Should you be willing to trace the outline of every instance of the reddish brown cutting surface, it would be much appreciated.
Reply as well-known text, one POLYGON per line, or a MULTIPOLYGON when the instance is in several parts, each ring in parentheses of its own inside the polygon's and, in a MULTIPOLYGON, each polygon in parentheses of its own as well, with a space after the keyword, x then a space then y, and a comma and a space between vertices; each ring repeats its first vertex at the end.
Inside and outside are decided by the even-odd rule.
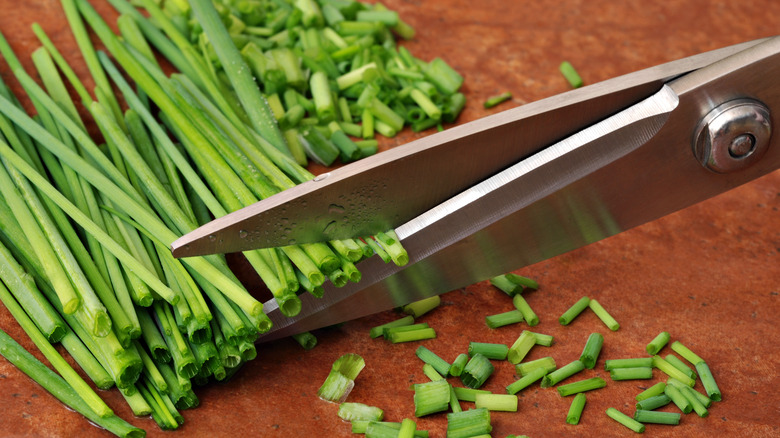
MULTIPOLYGON (((686 210, 587 247, 517 271, 539 281, 541 289, 526 296, 542 321, 534 330, 556 336, 553 348, 535 347, 528 358, 552 355, 561 365, 577 358, 588 335, 596 330, 606 336, 598 366, 583 377, 608 376, 601 369, 606 358, 643 356, 645 344, 664 329, 708 360, 725 398, 711 407, 709 419, 686 415, 679 427, 647 426, 648 436, 778 436, 778 374, 780 363, 777 322, 780 304, 780 173, 776 173, 686 210), (585 313, 567 328, 559 325, 556 318, 583 294, 598 299, 622 325, 618 332, 609 332, 592 313, 585 313)), ((588 84, 692 54, 777 33, 780 3, 769 0, 721 4, 704 1, 556 1, 552 2, 387 0, 418 32, 416 39, 405 44, 421 59, 441 56, 466 77, 464 91, 470 100, 459 122, 477 119, 491 113, 568 90, 557 69, 562 59, 572 61, 588 84), (515 99, 490 111, 480 107, 486 97, 510 90, 515 99)), ((349 426, 336 417, 337 406, 319 400, 315 394, 335 358, 350 351, 364 356, 367 364, 348 400, 380 406, 390 422, 413 416, 411 383, 426 381, 414 352, 417 344, 395 345, 367 338, 369 327, 396 318, 390 311, 318 332, 319 346, 308 353, 288 339, 259 347, 259 358, 246 366, 231 382, 196 389, 202 406, 184 413, 186 422, 178 432, 162 433, 150 419, 134 419, 116 390, 103 393, 108 403, 123 417, 147 430, 149 436, 350 436, 349 426)), ((561 399, 554 390, 533 387, 521 393, 518 413, 493 413, 494 437, 518 434, 534 436, 629 436, 633 434, 606 417, 603 410, 611 406, 630 413, 640 384, 608 381, 607 388, 590 393, 580 426, 570 426, 564 422, 570 399, 561 399)), ((75 413, 69 411, 4 360, 0 358, 0 436, 107 436, 75 413)), ((423 319, 436 329, 440 338, 423 344, 450 361, 472 341, 512 343, 525 325, 491 331, 483 323, 484 316, 512 309, 511 300, 484 282, 443 295, 443 305, 423 319)), ((32 2, 1 0, 0 28, 29 68, 29 53, 38 46, 28 25, 38 20, 81 74, 84 70, 57 1, 41 0, 32 2)), ((498 392, 514 380, 513 369, 501 362, 485 388, 498 392)), ((0 326, 29 349, 34 347, 0 305, 0 326)), ((434 437, 443 437, 446 424, 443 414, 417 420, 434 437)), ((382 144, 390 148, 415 137, 406 133, 382 144)), ((0 63, 3 80, 11 81, 6 64, 0 63)), ((101 3, 100 10, 113 20, 111 9, 101 3)))

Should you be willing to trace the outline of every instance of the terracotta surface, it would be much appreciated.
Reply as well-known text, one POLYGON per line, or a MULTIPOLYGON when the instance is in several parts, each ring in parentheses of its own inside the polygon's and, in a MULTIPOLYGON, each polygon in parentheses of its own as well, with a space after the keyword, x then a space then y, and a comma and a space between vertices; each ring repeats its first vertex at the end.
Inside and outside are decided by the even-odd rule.
MULTIPOLYGON (((651 382, 612 382, 601 369, 606 358, 643 356, 646 343, 664 329, 708 360, 725 398, 711 407, 709 418, 686 415, 678 427, 647 426, 647 436, 780 436, 778 396, 780 284, 780 173, 775 173, 706 202, 587 247, 516 271, 539 281, 541 288, 525 297, 542 320, 533 330, 556 336, 552 348, 535 347, 529 359, 552 355, 560 365, 577 358, 589 333, 601 332, 606 340, 597 368, 582 375, 607 377, 607 388, 590 393, 581 423, 575 427, 564 423, 570 400, 561 398, 554 390, 533 387, 521 393, 518 413, 493 413, 494 437, 512 433, 533 436, 629 436, 633 434, 603 415, 608 406, 632 413, 634 394, 662 377, 658 371, 651 382), (561 327, 556 318, 583 294, 598 299, 622 325, 618 332, 609 332, 592 313, 584 313, 571 326, 561 327)), ((588 84, 695 53, 779 33, 780 2, 768 0, 747 2, 671 1, 482 1, 385 0, 419 31, 415 40, 405 44, 421 59, 442 56, 466 77, 464 91, 470 99, 460 123, 565 91, 569 88, 556 69, 562 60, 572 61, 588 84), (506 90, 514 93, 513 101, 490 111, 480 107, 484 98, 506 90)), ((363 355, 367 364, 348 400, 380 406, 390 422, 413 416, 412 383, 426 381, 414 352, 418 344, 394 345, 368 338, 369 327, 398 317, 389 311, 318 332, 319 346, 307 353, 289 339, 259 346, 259 358, 246 366, 229 382, 196 389, 202 406, 183 413, 186 422, 178 432, 163 432, 149 419, 134 418, 116 390, 101 393, 118 414, 154 436, 350 436, 350 428, 336 416, 337 406, 317 399, 316 392, 335 359, 348 351, 363 355)), ((483 323, 484 316, 512 309, 511 299, 484 282, 443 295, 443 305, 422 319, 435 328, 440 337, 423 343, 449 361, 465 350, 469 341, 512 343, 526 325, 490 330, 483 323)), ((0 358, 0 436, 108 436, 62 405, 4 360, 0 358)), ((38 46, 28 25, 40 21, 81 74, 84 70, 57 1, 43 0, 29 2, 1 0, 0 28, 29 67, 29 53, 38 46)), ((509 363, 497 363, 497 370, 484 387, 499 393, 515 379, 509 363)), ((0 308, 0 326, 29 349, 35 349, 4 308, 0 308)), ((431 437, 444 437, 446 418, 441 414, 418 419, 419 428, 431 430, 431 437)), ((385 148, 410 140, 412 133, 382 143, 385 148)), ((6 64, 0 63, 3 80, 11 81, 6 64)), ((103 4, 100 10, 113 20, 114 14, 103 4)))

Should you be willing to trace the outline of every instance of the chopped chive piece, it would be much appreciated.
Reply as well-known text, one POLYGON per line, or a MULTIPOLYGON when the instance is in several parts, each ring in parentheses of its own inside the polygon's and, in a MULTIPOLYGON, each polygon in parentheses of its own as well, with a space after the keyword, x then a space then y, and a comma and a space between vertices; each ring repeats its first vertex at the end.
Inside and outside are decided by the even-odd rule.
POLYGON ((562 74, 568 82, 572 88, 578 88, 582 86, 583 82, 580 76, 573 66, 567 61, 565 61, 560 64, 559 69, 562 74))
POLYGON ((604 369, 607 371, 618 368, 650 367, 652 367, 652 358, 638 358, 616 359, 609 359, 605 361, 605 365, 604 369))
POLYGON ((551 335, 544 334, 535 332, 531 332, 534 336, 536 340, 536 345, 539 345, 549 347, 554 343, 554 337, 551 335))
POLYGON ((497 95, 492 96, 486 99, 483 105, 486 109, 491 108, 512 98, 511 92, 504 92, 497 95))
POLYGON ((539 288, 538 282, 532 279, 512 273, 508 273, 504 275, 508 280, 516 284, 524 287, 524 288, 536 290, 539 288))
POLYGON ((505 274, 490 278, 490 284, 504 292, 511 297, 512 297, 518 293, 522 292, 523 286, 511 281, 505 274))
POLYGON ((428 80, 432 83, 442 92, 448 95, 455 94, 463 83, 463 77, 443 60, 440 58, 436 58, 428 63, 423 72, 428 80))
POLYGON ((686 414, 692 412, 692 406, 690 402, 684 394, 678 388, 673 385, 666 384, 664 392, 681 411, 686 414))
POLYGON ((468 355, 464 353, 460 353, 456 358, 451 365, 449 373, 451 376, 458 377, 462 374, 463 370, 469 359, 468 355))
POLYGON ((367 405, 362 403, 348 402, 344 402, 339 405, 338 416, 345 421, 354 421, 358 420, 367 421, 380 421, 384 418, 384 414, 383 410, 377 407, 367 405))
POLYGON ((524 330, 509 349, 507 357, 510 363, 515 364, 520 363, 525 357, 534 345, 536 345, 536 338, 532 332, 524 330))
POLYGON ((475 354, 466 365, 460 377, 464 385, 473 389, 477 389, 481 387, 494 371, 494 367, 488 358, 481 354, 475 354))
POLYGON ((475 402, 477 394, 490 394, 490 391, 470 388, 464 388, 452 386, 454 392, 458 400, 462 401, 471 402, 475 402))
POLYGON ((653 375, 652 372, 653 368, 649 367, 635 367, 631 368, 614 368, 610 370, 610 376, 612 380, 620 381, 627 380, 652 379, 653 375))
POLYGON ((348 353, 338 358, 334 363, 328 376, 318 391, 318 396, 325 400, 338 402, 342 402, 353 388, 355 379, 360 372, 365 366, 364 360, 358 354, 348 353))
POLYGON ((651 355, 655 355, 669 342, 670 338, 670 334, 664 330, 656 336, 646 347, 647 353, 651 355))
POLYGON ((411 315, 415 318, 418 318, 439 306, 441 302, 440 296, 436 295, 431 297, 420 300, 403 306, 403 312, 411 315))
POLYGON ((399 319, 371 328, 370 333, 370 337, 373 339, 378 337, 383 336, 385 328, 390 328, 410 325, 414 323, 414 316, 409 315, 399 319))
POLYGON ((533 327, 539 323, 538 317, 528 304, 524 298, 519 294, 513 295, 513 303, 517 309, 521 312, 525 320, 529 326, 533 327))
POLYGON ((420 417, 434 413, 444 411, 448 409, 450 398, 450 384, 444 379, 414 385, 414 394, 415 416, 420 417))
POLYGON ((423 373, 432 381, 437 380, 444 380, 445 378, 440 374, 439 374, 433 366, 427 363, 424 363, 422 369, 423 369, 423 373))
POLYGON ((599 333, 593 333, 589 336, 579 360, 584 364, 586 369, 593 369, 595 365, 603 345, 604 337, 599 333))
POLYGON ((639 394, 637 394, 636 399, 637 401, 641 401, 649 398, 655 396, 659 395, 664 394, 664 391, 666 384, 665 382, 660 382, 648 388, 639 394))
POLYGON ((429 328, 429 323, 418 323, 416 324, 404 325, 389 327, 385 327, 383 330, 383 334, 384 338, 388 340, 390 339, 390 335, 394 333, 398 333, 408 331, 414 331, 419 330, 425 328, 429 328))
POLYGON ((585 296, 581 298, 567 310, 559 317, 559 323, 562 325, 567 325, 573 321, 584 309, 588 307, 590 301, 590 297, 585 296))
POLYGON ((504 326, 511 324, 518 323, 523 321, 523 317, 521 312, 517 310, 512 310, 504 313, 486 316, 485 321, 488 327, 492 329, 498 328, 504 326))
POLYGON ((706 362, 702 361, 698 361, 695 365, 705 390, 709 398, 714 401, 722 401, 722 394, 706 362))
POLYGON ((504 344, 469 342, 468 355, 473 356, 478 353, 483 355, 489 359, 500 360, 506 359, 509 347, 504 344))
POLYGON ((689 386, 694 386, 695 382, 694 380, 673 366, 668 362, 656 354, 653 358, 653 366, 659 369, 670 377, 674 378, 684 383, 689 386))
POLYGON ((616 320, 605 310, 597 300, 591 299, 589 303, 589 306, 593 311, 602 321, 609 329, 613 331, 617 331, 620 327, 616 320))
POLYGON ((695 366, 699 363, 704 361, 703 359, 694 353, 679 341, 676 341, 671 345, 671 349, 677 353, 689 362, 695 366))
POLYGON ((492 427, 490 423, 490 412, 486 409, 482 408, 478 408, 456 413, 447 413, 447 438, 465 438, 488 434, 492 431, 492 427))
POLYGON ((555 360, 552 357, 548 356, 528 362, 520 363, 515 366, 516 373, 521 376, 525 376, 531 371, 537 368, 544 368, 547 374, 548 373, 553 371, 557 368, 555 360))
MULTIPOLYGON (((402 423, 392 422, 370 422, 353 422, 352 433, 365 433, 365 438, 396 438, 399 436, 402 425, 402 423), (359 426, 356 428, 356 424, 359 426)), ((412 436, 416 438, 428 438, 428 432, 421 430, 414 430, 412 436)))
POLYGON ((675 379, 668 379, 667 384, 675 386, 678 389, 685 395, 692 395, 700 403, 706 408, 710 407, 713 402, 709 397, 675 379), (685 391, 684 388, 689 388, 685 391))
POLYGON ((626 427, 637 433, 643 433, 645 430, 645 426, 632 418, 614 408, 611 407, 606 410, 606 414, 611 418, 626 427))
POLYGON ((411 438, 415 437, 416 425, 415 421, 409 418, 406 418, 402 420, 397 437, 400 438, 411 438))
POLYGON ((308 332, 301 333, 292 335, 293 339, 306 350, 310 350, 314 348, 317 344, 317 339, 312 333, 308 332))
POLYGON ((573 399, 566 417, 566 423, 574 425, 578 424, 585 406, 586 402, 586 394, 581 392, 575 395, 573 399))
POLYGON ((477 394, 475 398, 475 408, 485 408, 491 411, 495 411, 516 412, 518 405, 518 399, 516 395, 508 394, 477 394))
POLYGON ((679 370, 688 376, 692 379, 696 380, 698 376, 695 371, 686 365, 683 361, 672 354, 668 354, 665 358, 666 361, 679 370))
POLYGON ((606 381, 599 377, 592 378, 571 383, 557 387, 558 392, 562 396, 566 396, 578 393, 602 388, 606 386, 606 381))
POLYGON ((636 403, 636 410, 653 410, 667 405, 671 403, 671 399, 665 394, 662 394, 654 396, 642 400, 636 403))
POLYGON ((554 386, 561 381, 585 369, 584 364, 578 360, 572 362, 544 376, 544 377, 541 383, 541 387, 549 387, 554 386))
POLYGON ((443 376, 447 376, 449 373, 451 367, 450 364, 427 348, 421 345, 416 350, 415 354, 424 362, 431 365, 437 372, 443 376))
POLYGON ((671 425, 678 425, 682 414, 674 412, 664 412, 648 410, 643 410, 637 409, 634 414, 634 420, 635 420, 641 423, 649 423, 671 425))
POLYGON ((434 328, 423 328, 417 330, 398 332, 391 333, 389 340, 393 344, 397 343, 410 342, 416 341, 436 338, 436 334, 434 328))
POLYGON ((529 386, 535 382, 543 378, 547 373, 547 369, 542 367, 538 367, 528 372, 522 377, 506 387, 507 393, 511 394, 515 394, 525 388, 529 386))

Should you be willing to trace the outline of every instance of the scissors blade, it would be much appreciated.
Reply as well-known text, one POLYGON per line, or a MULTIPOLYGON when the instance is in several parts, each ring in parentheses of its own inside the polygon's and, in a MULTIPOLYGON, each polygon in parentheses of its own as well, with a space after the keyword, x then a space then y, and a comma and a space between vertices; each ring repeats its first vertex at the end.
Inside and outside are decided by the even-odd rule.
POLYGON ((727 173, 717 173, 706 169, 692 151, 692 141, 703 117, 722 103, 747 97, 763 103, 768 109, 780 109, 780 90, 775 81, 780 75, 780 36, 670 82, 655 95, 544 150, 473 187, 395 229, 411 259, 405 268, 383 263, 376 256, 361 263, 362 281, 339 289, 328 285, 323 299, 303 295, 303 311, 295 318, 284 318, 270 301, 267 310, 276 327, 259 340, 265 341, 357 318, 472 284, 563 253, 627 230, 704 200, 780 168, 780 136, 770 136, 765 153, 747 167, 727 173))
POLYGON ((235 252, 260 248, 372 235, 399 226, 473 185, 575 132, 593 124, 657 92, 666 81, 707 65, 758 43, 754 41, 713 51, 654 67, 529 104, 447 130, 353 163, 211 222, 182 237, 172 244, 173 255, 178 257, 235 252))

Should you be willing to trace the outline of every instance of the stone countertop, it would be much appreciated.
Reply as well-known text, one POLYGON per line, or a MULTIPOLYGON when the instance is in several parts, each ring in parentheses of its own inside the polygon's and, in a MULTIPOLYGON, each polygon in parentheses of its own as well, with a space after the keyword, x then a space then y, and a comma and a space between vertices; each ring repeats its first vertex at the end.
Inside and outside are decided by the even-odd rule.
MULTIPOLYGON (((586 371, 581 377, 605 376, 608 387, 590 394, 579 426, 564 423, 570 400, 559 397, 556 391, 533 386, 520 393, 518 413, 492 413, 493 437, 522 433, 536 438, 548 436, 629 436, 633 433, 607 418, 603 411, 610 406, 631 414, 636 392, 662 378, 657 370, 652 381, 613 382, 603 370, 604 359, 645 356, 644 347, 659 331, 668 331, 708 361, 723 394, 723 401, 712 405, 708 419, 686 414, 678 427, 648 425, 646 435, 656 437, 709 435, 765 437, 779 436, 777 392, 780 387, 780 352, 777 347, 780 301, 780 173, 774 173, 682 211, 580 249, 516 271, 540 282, 540 289, 525 296, 542 321, 532 330, 555 336, 554 347, 534 347, 528 359, 553 356, 560 366, 577 358, 590 332, 601 332, 606 340, 595 370, 586 371), (612 333, 588 311, 565 328, 556 322, 559 315, 584 294, 597 299, 621 324, 620 330, 612 333)), ((566 91, 569 86, 557 70, 561 61, 569 60, 589 84, 693 54, 779 33, 780 1, 731 2, 634 0, 618 1, 388 0, 384 2, 417 30, 416 39, 403 44, 425 61, 439 55, 464 75, 467 106, 457 122, 461 123, 566 91), (481 106, 486 97, 511 90, 514 99, 489 111, 481 106)), ((162 432, 151 419, 134 418, 116 389, 100 393, 120 416, 147 431, 148 436, 351 436, 350 427, 336 416, 337 406, 317 399, 316 392, 336 358, 350 352, 362 355, 367 363, 348 399, 382 407, 388 422, 414 416, 411 384, 427 381, 414 351, 419 343, 394 345, 367 337, 369 328, 398 317, 389 311, 316 332, 320 345, 306 353, 290 339, 258 345, 258 358, 245 366, 232 380, 195 389, 201 406, 184 412, 185 424, 176 432, 162 432)), ((448 361, 466 350, 469 341, 511 344, 526 325, 490 330, 483 323, 484 316, 513 309, 510 298, 484 282, 442 295, 442 306, 421 319, 436 329, 439 338, 422 343, 448 361)), ((66 408, 5 360, 0 358, 0 436, 70 437, 109 436, 66 408)), ((57 0, 40 0, 32 2, 0 0, 0 29, 29 69, 29 53, 38 46, 29 24, 39 21, 82 77, 86 72, 57 0)), ((496 371, 484 388, 499 393, 516 378, 509 363, 496 363, 496 371)), ((41 357, 4 308, 0 305, 0 328, 41 357)), ((445 436, 445 414, 417 418, 418 428, 430 430, 432 438, 445 436)), ((406 132, 381 144, 384 150, 431 132, 416 134, 406 132)), ((102 2, 92 1, 108 19, 116 15, 102 2)), ((0 73, 6 82, 13 82, 6 64, 0 60, 0 73)))

